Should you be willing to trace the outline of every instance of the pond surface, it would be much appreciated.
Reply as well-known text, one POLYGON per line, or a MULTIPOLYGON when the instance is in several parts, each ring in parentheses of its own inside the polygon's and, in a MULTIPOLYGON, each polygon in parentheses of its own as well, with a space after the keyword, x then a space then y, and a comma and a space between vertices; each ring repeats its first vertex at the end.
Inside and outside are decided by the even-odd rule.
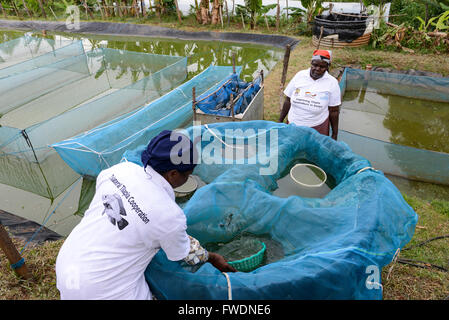
POLYGON ((48 32, 46 38, 42 36, 41 32, 4 31, 0 30, 0 43, 20 37, 26 33, 36 37, 40 37, 54 40, 58 42, 68 40, 82 40, 86 51, 97 48, 108 48, 126 50, 136 52, 188 57, 188 65, 189 79, 207 68, 211 64, 226 66, 232 66, 233 62, 232 58, 235 53, 235 65, 243 67, 241 75, 243 81, 250 81, 263 69, 266 75, 283 56, 283 50, 278 48, 270 47, 262 45, 257 45, 218 41, 200 41, 150 38, 135 36, 81 35, 69 33, 52 33, 48 32))
POLYGON ((377 93, 360 91, 347 91, 343 97, 340 121, 340 128, 349 132, 396 144, 428 150, 449 153, 449 104, 447 103, 377 93))

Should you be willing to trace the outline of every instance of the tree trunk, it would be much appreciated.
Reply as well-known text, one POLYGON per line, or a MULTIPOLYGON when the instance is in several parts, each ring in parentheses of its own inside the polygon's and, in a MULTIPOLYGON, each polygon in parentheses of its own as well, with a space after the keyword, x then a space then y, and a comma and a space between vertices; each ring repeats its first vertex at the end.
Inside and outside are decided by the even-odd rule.
POLYGON ((201 15, 201 10, 199 6, 198 7, 198 2, 199 1, 195 0, 195 14, 197 22, 200 23, 202 22, 201 15))
POLYGON ((105 0, 101 0, 101 5, 103 6, 103 10, 105 14, 106 18, 109 18, 110 14, 109 13, 109 8, 106 7, 106 5, 105 0))
POLYGON ((182 21, 181 12, 180 13, 178 2, 179 1, 175 0, 174 1, 176 8, 178 19, 178 20, 181 25, 182 21))
POLYGON ((211 24, 214 25, 218 24, 219 20, 219 11, 220 5, 219 0, 214 0, 213 2, 212 13, 212 17, 211 24))
POLYGON ((21 19, 22 17, 19 11, 18 10, 18 9, 14 0, 11 0, 11 2, 13 6, 15 12, 17 16, 21 19))
POLYGON ((83 3, 84 6, 86 11, 86 17, 88 13, 89 15, 92 18, 90 19, 94 19, 94 17, 91 11, 88 7, 86 0, 84 0, 83 3))
POLYGON ((25 9, 25 10, 30 18, 32 17, 32 16, 26 4, 25 0, 22 0, 23 5, 25 9))
POLYGON ((280 23, 280 7, 279 0, 277 0, 277 5, 276 20, 276 30, 279 31, 280 23))
POLYGON ((0 9, 3 13, 5 18, 7 18, 7 14, 5 9, 3 7, 1 3, 0 4, 0 9))
POLYGON ((209 0, 201 0, 201 20, 203 25, 208 24, 210 23, 210 19, 209 4, 209 0))
POLYGON ((147 14, 146 13, 144 2, 144 0, 140 0, 141 8, 141 12, 143 17, 146 17, 147 14))

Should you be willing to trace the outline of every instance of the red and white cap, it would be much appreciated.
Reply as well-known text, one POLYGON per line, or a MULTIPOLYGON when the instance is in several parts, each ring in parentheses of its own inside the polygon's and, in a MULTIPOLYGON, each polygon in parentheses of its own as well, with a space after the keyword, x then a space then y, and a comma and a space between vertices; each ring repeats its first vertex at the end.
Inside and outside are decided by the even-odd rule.
POLYGON ((313 60, 319 60, 327 62, 330 65, 332 52, 329 50, 315 50, 313 53, 312 61, 313 60))

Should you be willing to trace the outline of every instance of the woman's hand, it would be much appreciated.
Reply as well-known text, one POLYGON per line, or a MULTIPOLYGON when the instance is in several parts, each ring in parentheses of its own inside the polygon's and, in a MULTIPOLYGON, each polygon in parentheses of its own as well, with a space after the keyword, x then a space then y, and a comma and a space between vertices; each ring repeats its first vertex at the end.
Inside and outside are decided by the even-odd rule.
POLYGON ((237 270, 233 267, 227 263, 223 256, 213 252, 208 252, 209 256, 208 262, 209 262, 216 268, 222 272, 237 272, 237 270))

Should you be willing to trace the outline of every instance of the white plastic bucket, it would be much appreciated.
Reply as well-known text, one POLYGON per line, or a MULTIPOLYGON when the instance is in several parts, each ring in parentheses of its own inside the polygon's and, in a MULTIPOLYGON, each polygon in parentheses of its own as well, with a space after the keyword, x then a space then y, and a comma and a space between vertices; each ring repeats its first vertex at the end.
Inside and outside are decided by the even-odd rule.
POLYGON ((174 189, 175 195, 177 197, 184 197, 189 195, 196 191, 196 190, 198 187, 198 181, 192 176, 190 174, 186 182, 182 185, 174 189))

